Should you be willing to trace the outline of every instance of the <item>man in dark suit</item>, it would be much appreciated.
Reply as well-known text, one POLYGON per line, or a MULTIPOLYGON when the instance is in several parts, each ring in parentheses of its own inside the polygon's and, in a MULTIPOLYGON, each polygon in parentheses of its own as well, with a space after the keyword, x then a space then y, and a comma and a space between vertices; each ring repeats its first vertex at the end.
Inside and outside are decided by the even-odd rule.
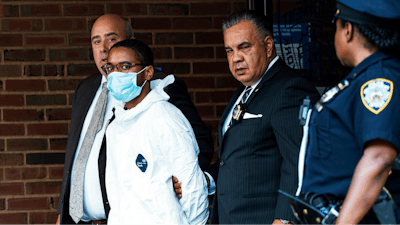
MULTIPOLYGON (((71 176, 74 164, 81 146, 83 137, 84 137, 93 114, 94 109, 102 88, 102 84, 106 82, 106 77, 101 68, 107 61, 108 52, 113 44, 125 39, 133 38, 133 32, 131 27, 127 21, 116 15, 108 14, 97 19, 92 28, 91 35, 91 39, 94 59, 97 67, 100 73, 90 76, 82 81, 75 91, 72 107, 72 112, 71 123, 65 158, 65 164, 62 187, 60 195, 57 213, 59 214, 57 223, 68 224, 74 223, 70 215, 69 204, 70 206, 71 176)), ((116 100, 108 93, 104 118, 104 123, 101 130, 97 133, 94 139, 87 162, 85 171, 83 193, 83 214, 80 219, 80 223, 84 222, 93 223, 105 223, 110 207, 108 203, 105 187, 105 174, 106 154, 104 132, 107 122, 113 116, 112 109, 114 104, 116 104, 116 100)), ((205 171, 208 167, 213 154, 213 144, 210 132, 199 116, 196 109, 190 99, 185 83, 177 77, 175 77, 175 82, 164 89, 170 97, 169 101, 180 109, 189 121, 193 128, 200 149, 199 160, 200 167, 205 171)), ((166 75, 160 72, 154 75, 157 78, 162 78, 166 75)))
POLYGON ((279 189, 294 194, 297 187, 297 174, 298 156, 302 134, 302 128, 298 120, 299 110, 304 98, 308 95, 314 103, 319 98, 319 94, 313 85, 290 68, 277 56, 272 33, 269 29, 267 18, 252 11, 245 10, 231 15, 223 22, 224 43, 231 73, 242 85, 233 95, 222 116, 219 125, 219 162, 219 167, 213 175, 217 182, 217 188, 213 203, 210 223, 231 224, 275 224, 288 223, 295 220, 290 208, 288 200, 282 195, 277 193, 279 189))

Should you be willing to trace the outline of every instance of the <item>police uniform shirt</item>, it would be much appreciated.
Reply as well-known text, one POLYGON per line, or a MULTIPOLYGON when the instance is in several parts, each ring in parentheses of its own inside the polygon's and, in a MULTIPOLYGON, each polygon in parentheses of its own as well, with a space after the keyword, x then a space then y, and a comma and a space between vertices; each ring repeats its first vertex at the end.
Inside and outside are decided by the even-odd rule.
MULTIPOLYGON (((374 139, 382 139, 393 143, 398 151, 400 147, 400 65, 400 61, 380 52, 376 52, 359 64, 345 79, 350 80, 350 85, 337 94, 330 102, 324 105, 322 111, 318 112, 314 106, 309 126, 309 141, 306 153, 302 193, 310 192, 330 194, 342 198, 346 196, 356 165, 362 157, 365 143, 374 139), (356 76, 354 80, 350 79, 356 76)), ((395 178, 391 175, 388 179, 387 184, 395 178)), ((400 189, 396 181, 395 188, 400 189)))

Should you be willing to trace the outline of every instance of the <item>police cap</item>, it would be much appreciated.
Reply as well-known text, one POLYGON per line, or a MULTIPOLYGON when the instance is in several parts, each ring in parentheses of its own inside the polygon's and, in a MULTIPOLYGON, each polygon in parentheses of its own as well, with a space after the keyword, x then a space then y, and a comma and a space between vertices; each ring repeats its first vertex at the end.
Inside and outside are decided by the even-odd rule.
POLYGON ((335 15, 336 18, 340 18, 344 20, 358 24, 366 24, 378 26, 399 26, 400 18, 400 0, 337 0, 337 9, 335 15))

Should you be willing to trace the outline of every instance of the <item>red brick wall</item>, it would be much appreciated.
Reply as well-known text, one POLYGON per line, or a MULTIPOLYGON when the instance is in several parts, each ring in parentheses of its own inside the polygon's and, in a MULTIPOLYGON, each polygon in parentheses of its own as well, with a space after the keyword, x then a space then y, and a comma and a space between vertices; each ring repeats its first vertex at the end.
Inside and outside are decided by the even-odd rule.
POLYGON ((0 171, 0 223, 54 223, 56 218, 56 208, 62 179, 64 155, 71 114, 71 103, 74 91, 81 80, 98 71, 93 62, 90 43, 90 29, 95 19, 102 14, 111 13, 122 15, 130 20, 134 28, 136 38, 145 42, 153 48, 157 65, 162 66, 163 70, 183 78, 187 85, 193 101, 203 119, 211 128, 215 139, 219 118, 229 99, 238 84, 230 75, 222 42, 221 25, 224 18, 233 12, 246 8, 246 0, 176 0, 172 1, 154 0, 139 0, 135 1, 109 0, 98 1, 94 0, 79 1, 63 0, 0 1, 0 171))

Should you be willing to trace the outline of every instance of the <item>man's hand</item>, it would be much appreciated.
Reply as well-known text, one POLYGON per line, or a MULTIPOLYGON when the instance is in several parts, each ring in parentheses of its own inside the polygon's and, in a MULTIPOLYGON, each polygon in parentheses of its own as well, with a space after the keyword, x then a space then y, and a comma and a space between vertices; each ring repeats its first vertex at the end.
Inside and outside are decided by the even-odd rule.
POLYGON ((207 183, 207 188, 211 187, 210 186, 210 180, 208 176, 204 173, 204 170, 203 173, 204 177, 205 176, 207 183))
POLYGON ((179 200, 180 199, 182 198, 182 194, 181 183, 179 183, 179 181, 176 177, 172 176, 173 185, 175 193, 179 200))
POLYGON ((56 225, 60 225, 60 214, 58 214, 57 221, 56 220, 56 225))
MULTIPOLYGON (((175 193, 179 200, 180 199, 182 198, 182 194, 181 183, 179 183, 179 181, 176 177, 172 176, 172 179, 175 193)), ((207 181, 207 187, 211 186, 210 185, 210 181, 207 175, 203 172, 204 175, 207 181)))
MULTIPOLYGON (((281 219, 275 219, 272 224, 286 224, 284 223, 283 223, 281 219)), ((290 221, 288 221, 288 224, 294 224, 290 221)))

